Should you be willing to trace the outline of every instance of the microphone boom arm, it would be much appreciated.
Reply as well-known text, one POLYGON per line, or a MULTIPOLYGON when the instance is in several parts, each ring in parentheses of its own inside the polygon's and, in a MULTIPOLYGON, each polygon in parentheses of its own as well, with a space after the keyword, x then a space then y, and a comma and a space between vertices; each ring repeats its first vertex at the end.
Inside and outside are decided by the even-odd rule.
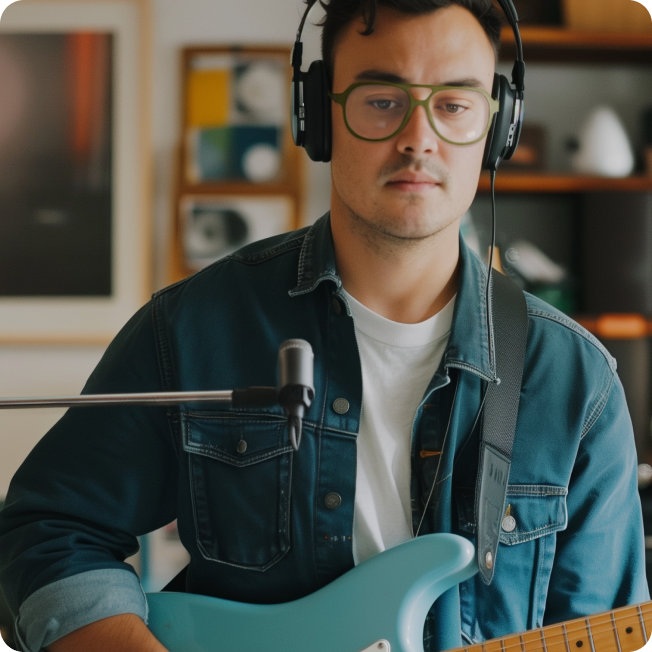
POLYGON ((280 387, 250 387, 238 390, 168 392, 85 394, 74 396, 30 397, 0 398, 0 409, 59 408, 119 405, 152 406, 168 406, 186 403, 230 403, 236 408, 270 407, 278 404, 283 408, 288 418, 288 431, 290 442, 295 451, 298 451, 301 437, 301 422, 314 397, 313 378, 313 353, 309 343, 304 340, 292 339, 284 342, 279 349, 280 387))

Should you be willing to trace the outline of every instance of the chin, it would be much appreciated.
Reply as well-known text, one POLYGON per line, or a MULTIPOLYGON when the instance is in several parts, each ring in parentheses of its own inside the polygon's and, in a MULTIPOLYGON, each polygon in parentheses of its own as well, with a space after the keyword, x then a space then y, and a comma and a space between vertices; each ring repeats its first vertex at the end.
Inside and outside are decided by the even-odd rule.
POLYGON ((417 215, 410 215, 405 212, 396 213, 393 218, 389 216, 378 225, 386 234, 397 238, 409 240, 422 240, 431 237, 435 235, 451 224, 454 220, 438 215, 436 211, 425 213, 421 212, 417 215))

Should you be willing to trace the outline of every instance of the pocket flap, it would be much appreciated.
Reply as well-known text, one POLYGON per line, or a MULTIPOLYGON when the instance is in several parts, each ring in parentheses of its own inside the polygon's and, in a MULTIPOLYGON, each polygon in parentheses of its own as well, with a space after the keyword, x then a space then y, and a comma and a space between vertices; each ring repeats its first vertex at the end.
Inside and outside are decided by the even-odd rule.
POLYGON ((183 433, 183 447, 186 452, 206 456, 236 466, 248 466, 291 451, 286 430, 286 420, 279 417, 253 418, 249 415, 210 413, 187 413, 182 415, 183 433))
MULTIPOLYGON (((545 485, 507 485, 506 510, 513 520, 503 519, 500 535, 500 542, 507 545, 522 543, 566 528, 567 522, 566 497, 568 490, 564 487, 545 485)), ((455 492, 459 518, 459 526, 462 531, 475 534, 475 488, 458 488, 455 492)))

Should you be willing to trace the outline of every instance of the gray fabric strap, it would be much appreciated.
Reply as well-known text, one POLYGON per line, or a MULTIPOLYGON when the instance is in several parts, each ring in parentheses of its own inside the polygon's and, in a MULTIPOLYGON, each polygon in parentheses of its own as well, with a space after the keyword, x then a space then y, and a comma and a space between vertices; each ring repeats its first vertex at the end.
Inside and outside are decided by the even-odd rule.
POLYGON ((503 517, 519 404, 528 328, 527 306, 522 289, 501 273, 492 273, 492 309, 491 316, 497 376, 501 383, 489 383, 483 413, 478 475, 476 487, 476 544, 478 568, 484 583, 490 584, 494 576, 500 530, 503 517))

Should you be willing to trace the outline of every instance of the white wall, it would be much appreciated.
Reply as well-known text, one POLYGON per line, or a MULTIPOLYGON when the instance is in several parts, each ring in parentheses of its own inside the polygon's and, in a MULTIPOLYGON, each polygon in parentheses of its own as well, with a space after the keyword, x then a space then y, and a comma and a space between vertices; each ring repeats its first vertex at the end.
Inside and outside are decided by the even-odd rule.
MULTIPOLYGON (((153 30, 152 72, 153 76, 152 121, 152 136, 155 177, 154 217, 155 289, 166 284, 166 260, 171 222, 174 154, 179 139, 180 79, 180 49, 186 45, 239 44, 293 44, 303 6, 299 0, 152 0, 153 30)), ((102 355, 103 347, 0 346, 0 396, 17 396, 79 393, 86 379, 102 355)), ((22 461, 38 440, 61 415, 61 411, 45 410, 0 411, 0 498, 5 495, 11 478, 22 461)), ((313 221, 328 209, 330 183, 329 166, 324 164, 310 164, 306 156, 308 168, 308 193, 306 213, 313 221)), ((309 28, 307 32, 305 61, 318 54, 318 30, 309 28)), ((315 19, 319 20, 319 12, 314 11, 315 19)))

